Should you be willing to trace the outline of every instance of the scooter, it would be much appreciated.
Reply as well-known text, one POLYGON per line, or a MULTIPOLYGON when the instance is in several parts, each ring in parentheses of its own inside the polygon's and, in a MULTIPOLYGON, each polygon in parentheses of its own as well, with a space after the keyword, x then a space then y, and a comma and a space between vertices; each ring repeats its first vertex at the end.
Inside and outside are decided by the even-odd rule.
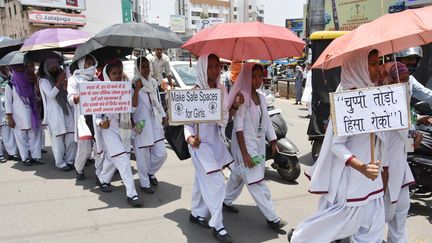
MULTIPOLYGON (((273 159, 274 161, 271 165, 272 168, 276 170, 283 180, 292 182, 296 180, 300 175, 301 170, 298 157, 299 151, 295 144, 290 140, 286 136, 288 129, 287 123, 283 117, 281 109, 276 109, 273 105, 275 98, 273 92, 267 89, 261 89, 262 93, 266 96, 267 107, 270 117, 273 126, 276 134, 277 140, 277 145, 279 153, 274 156, 272 154, 272 150, 269 142, 266 140, 266 161, 273 159)), ((227 125, 226 134, 227 138, 231 139, 232 131, 232 121, 227 125)))
MULTIPOLYGON (((414 152, 408 154, 408 162, 416 182, 415 186, 417 190, 414 192, 432 192, 432 124, 426 125, 416 124, 416 130, 421 133, 423 137, 420 146, 414 150, 414 152)), ((425 115, 432 116, 432 110, 429 104, 425 102, 418 102, 414 107, 418 115, 425 115)))

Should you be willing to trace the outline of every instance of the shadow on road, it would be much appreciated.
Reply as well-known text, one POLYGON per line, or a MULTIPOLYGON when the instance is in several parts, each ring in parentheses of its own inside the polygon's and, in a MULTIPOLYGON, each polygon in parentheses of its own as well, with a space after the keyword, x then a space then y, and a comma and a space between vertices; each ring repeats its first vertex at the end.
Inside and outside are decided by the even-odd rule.
MULTIPOLYGON (((286 240, 286 235, 279 235, 268 227, 265 218, 259 210, 257 206, 252 206, 236 205, 240 211, 240 214, 224 213, 224 225, 235 242, 243 242, 254 243, 263 242, 279 238, 286 240)), ((215 242, 211 229, 207 229, 189 222, 190 211, 182 208, 164 215, 164 217, 177 223, 177 225, 182 231, 183 235, 187 238, 187 242, 215 242)), ((285 230, 289 230, 287 226, 285 230)))
POLYGON ((293 185, 298 185, 298 182, 294 181, 294 182, 287 181, 282 179, 276 170, 272 169, 273 168, 266 167, 265 171, 265 175, 264 177, 266 181, 272 181, 277 182, 282 184, 293 185))
POLYGON ((432 198, 426 199, 415 198, 415 199, 411 199, 411 202, 410 209, 407 217, 420 216, 418 215, 426 217, 430 224, 432 224, 432 209, 431 211, 432 205, 432 198), (425 205, 423 205, 419 202, 415 202, 415 201, 420 201, 425 203, 425 205), (414 200, 415 200, 414 203, 413 200, 414 200))
POLYGON ((299 162, 304 165, 308 166, 312 166, 314 163, 311 153, 312 152, 308 152, 310 153, 304 154, 303 155, 299 157, 299 162))

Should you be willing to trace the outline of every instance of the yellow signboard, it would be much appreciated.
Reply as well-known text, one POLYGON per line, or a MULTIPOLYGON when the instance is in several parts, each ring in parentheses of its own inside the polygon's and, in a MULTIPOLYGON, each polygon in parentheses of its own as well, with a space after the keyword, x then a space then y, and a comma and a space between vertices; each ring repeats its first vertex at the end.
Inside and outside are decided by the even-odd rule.
POLYGON ((325 0, 325 19, 326 23, 325 30, 337 30, 350 31, 355 29, 360 25, 371 21, 383 15, 388 13, 389 7, 397 4, 398 0, 325 0))

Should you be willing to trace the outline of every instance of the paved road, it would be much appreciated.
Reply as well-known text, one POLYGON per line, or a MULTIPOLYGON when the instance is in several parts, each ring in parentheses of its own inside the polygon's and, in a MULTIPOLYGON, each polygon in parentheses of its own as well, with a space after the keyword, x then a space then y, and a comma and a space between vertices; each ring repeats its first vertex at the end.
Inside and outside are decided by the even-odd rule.
MULTIPOLYGON (((102 193, 94 184, 95 179, 92 166, 86 167, 88 178, 85 182, 75 182, 73 172, 62 172, 55 169, 51 153, 44 154, 45 165, 38 165, 27 167, 15 162, 0 164, 0 242, 179 242, 215 242, 210 231, 188 223, 194 170, 190 161, 179 161, 173 152, 169 150, 168 160, 158 175, 160 185, 154 195, 145 195, 140 193, 145 203, 144 208, 131 208, 126 204, 124 188, 118 177, 114 182, 114 191, 110 193, 102 193)), ((270 168, 269 163, 266 178, 277 211, 281 217, 288 220, 289 224, 287 228, 294 227, 303 219, 315 211, 318 197, 307 193, 308 182, 302 175, 295 184, 282 182, 276 172, 270 168)), ((225 225, 236 242, 286 242, 286 235, 278 235, 268 229, 264 218, 257 208, 248 192, 244 190, 237 202, 241 211, 239 215, 224 213, 225 225)), ((304 117, 307 109, 292 105, 292 101, 277 99, 276 106, 283 109, 289 125, 288 135, 297 145, 301 152, 300 160, 304 164, 311 164, 310 145, 305 134, 308 122, 304 117)), ((432 242, 432 201, 431 197, 412 201, 408 224, 409 242, 432 242)), ((136 184, 138 185, 138 178, 134 170, 136 184)))

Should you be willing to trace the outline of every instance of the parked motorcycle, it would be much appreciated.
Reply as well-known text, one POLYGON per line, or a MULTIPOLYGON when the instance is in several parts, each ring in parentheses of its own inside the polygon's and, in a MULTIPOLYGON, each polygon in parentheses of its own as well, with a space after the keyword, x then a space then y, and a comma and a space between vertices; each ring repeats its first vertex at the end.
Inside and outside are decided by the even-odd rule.
MULTIPOLYGON (((275 97, 271 90, 263 89, 262 92, 266 97, 267 107, 270 117, 273 126, 276 134, 279 153, 274 156, 272 154, 272 150, 270 144, 267 140, 266 147, 266 161, 273 159, 274 161, 271 165, 272 168, 276 170, 283 180, 290 181, 295 181, 299 177, 301 170, 298 158, 299 151, 295 144, 290 140, 286 136, 288 129, 287 123, 283 117, 281 109, 275 109, 273 104, 275 97)), ((231 121, 227 126, 226 133, 227 138, 231 139, 232 131, 232 127, 233 125, 231 121)))
MULTIPOLYGON (((420 146, 414 150, 414 152, 408 154, 408 162, 415 179, 417 188, 424 192, 432 192, 432 124, 425 125, 421 124, 416 124, 416 130, 421 133, 423 137, 420 146)), ((423 115, 432 116, 432 110, 429 104, 425 102, 418 102, 414 107, 418 115, 423 115)))

